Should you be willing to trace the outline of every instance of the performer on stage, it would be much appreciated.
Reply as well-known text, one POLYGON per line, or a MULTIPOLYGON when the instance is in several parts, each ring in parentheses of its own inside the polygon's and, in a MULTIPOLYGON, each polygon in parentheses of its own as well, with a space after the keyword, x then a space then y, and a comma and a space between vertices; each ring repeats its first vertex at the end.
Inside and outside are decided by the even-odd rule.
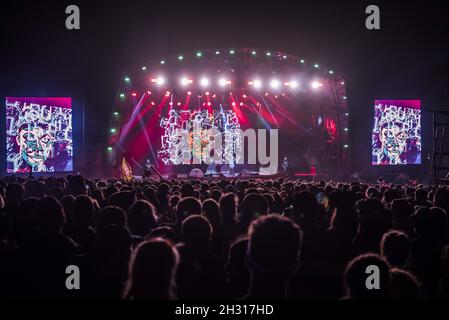
POLYGON ((144 169, 143 178, 149 178, 151 175, 151 167, 152 167, 151 163, 149 159, 146 159, 146 161, 144 169))
POLYGON ((282 163, 281 164, 281 169, 280 173, 282 174, 286 174, 287 173, 288 165, 288 159, 286 155, 283 159, 282 163))

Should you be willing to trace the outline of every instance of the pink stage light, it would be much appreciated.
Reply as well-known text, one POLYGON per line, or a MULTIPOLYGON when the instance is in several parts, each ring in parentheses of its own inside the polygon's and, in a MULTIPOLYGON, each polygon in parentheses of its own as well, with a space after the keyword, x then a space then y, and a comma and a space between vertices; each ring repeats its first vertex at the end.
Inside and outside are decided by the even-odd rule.
POLYGON ((190 91, 188 91, 187 94, 190 95, 193 93, 190 91))
POLYGON ((131 95, 134 97, 138 96, 137 95, 137 93, 133 92, 131 95))

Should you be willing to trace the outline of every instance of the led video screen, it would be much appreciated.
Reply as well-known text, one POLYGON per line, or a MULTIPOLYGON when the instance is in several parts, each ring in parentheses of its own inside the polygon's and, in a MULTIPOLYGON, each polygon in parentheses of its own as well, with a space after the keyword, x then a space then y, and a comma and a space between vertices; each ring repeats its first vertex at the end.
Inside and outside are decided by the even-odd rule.
POLYGON ((7 173, 31 172, 60 172, 73 170, 72 112, 72 102, 70 97, 6 97, 6 145, 7 173))
POLYGON ((374 122, 372 136, 372 165, 396 165, 421 164, 421 119, 420 100, 376 100, 374 110, 374 122))

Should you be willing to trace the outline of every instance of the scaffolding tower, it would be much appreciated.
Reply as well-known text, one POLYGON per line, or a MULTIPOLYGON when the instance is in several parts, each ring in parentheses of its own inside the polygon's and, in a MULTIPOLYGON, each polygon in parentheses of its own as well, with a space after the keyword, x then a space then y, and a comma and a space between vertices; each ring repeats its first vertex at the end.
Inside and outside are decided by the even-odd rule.
POLYGON ((449 185, 449 111, 438 111, 432 110, 433 128, 433 143, 431 167, 430 184, 435 186, 440 184, 449 185))

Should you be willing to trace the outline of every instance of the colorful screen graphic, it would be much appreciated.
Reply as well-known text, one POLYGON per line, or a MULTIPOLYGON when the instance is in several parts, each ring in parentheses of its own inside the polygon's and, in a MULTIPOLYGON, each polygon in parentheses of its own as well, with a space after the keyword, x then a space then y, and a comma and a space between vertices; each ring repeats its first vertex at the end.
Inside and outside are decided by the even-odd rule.
POLYGON ((44 97, 6 97, 6 139, 7 173, 26 172, 48 172, 73 171, 72 111, 71 106, 71 98, 67 97, 54 97, 50 98, 44 97))
POLYGON ((421 119, 420 100, 375 100, 374 123, 372 135, 372 165, 392 165, 421 164, 421 119))
POLYGON ((231 110, 210 111, 206 110, 199 111, 181 110, 183 111, 170 110, 167 116, 161 119, 160 125, 164 132, 161 138, 161 148, 158 152, 159 159, 166 165, 172 164, 176 165, 181 164, 197 164, 218 160, 211 155, 213 153, 220 158, 223 162, 232 163, 236 163, 239 159, 241 151, 240 134, 240 124, 237 115, 231 110))

